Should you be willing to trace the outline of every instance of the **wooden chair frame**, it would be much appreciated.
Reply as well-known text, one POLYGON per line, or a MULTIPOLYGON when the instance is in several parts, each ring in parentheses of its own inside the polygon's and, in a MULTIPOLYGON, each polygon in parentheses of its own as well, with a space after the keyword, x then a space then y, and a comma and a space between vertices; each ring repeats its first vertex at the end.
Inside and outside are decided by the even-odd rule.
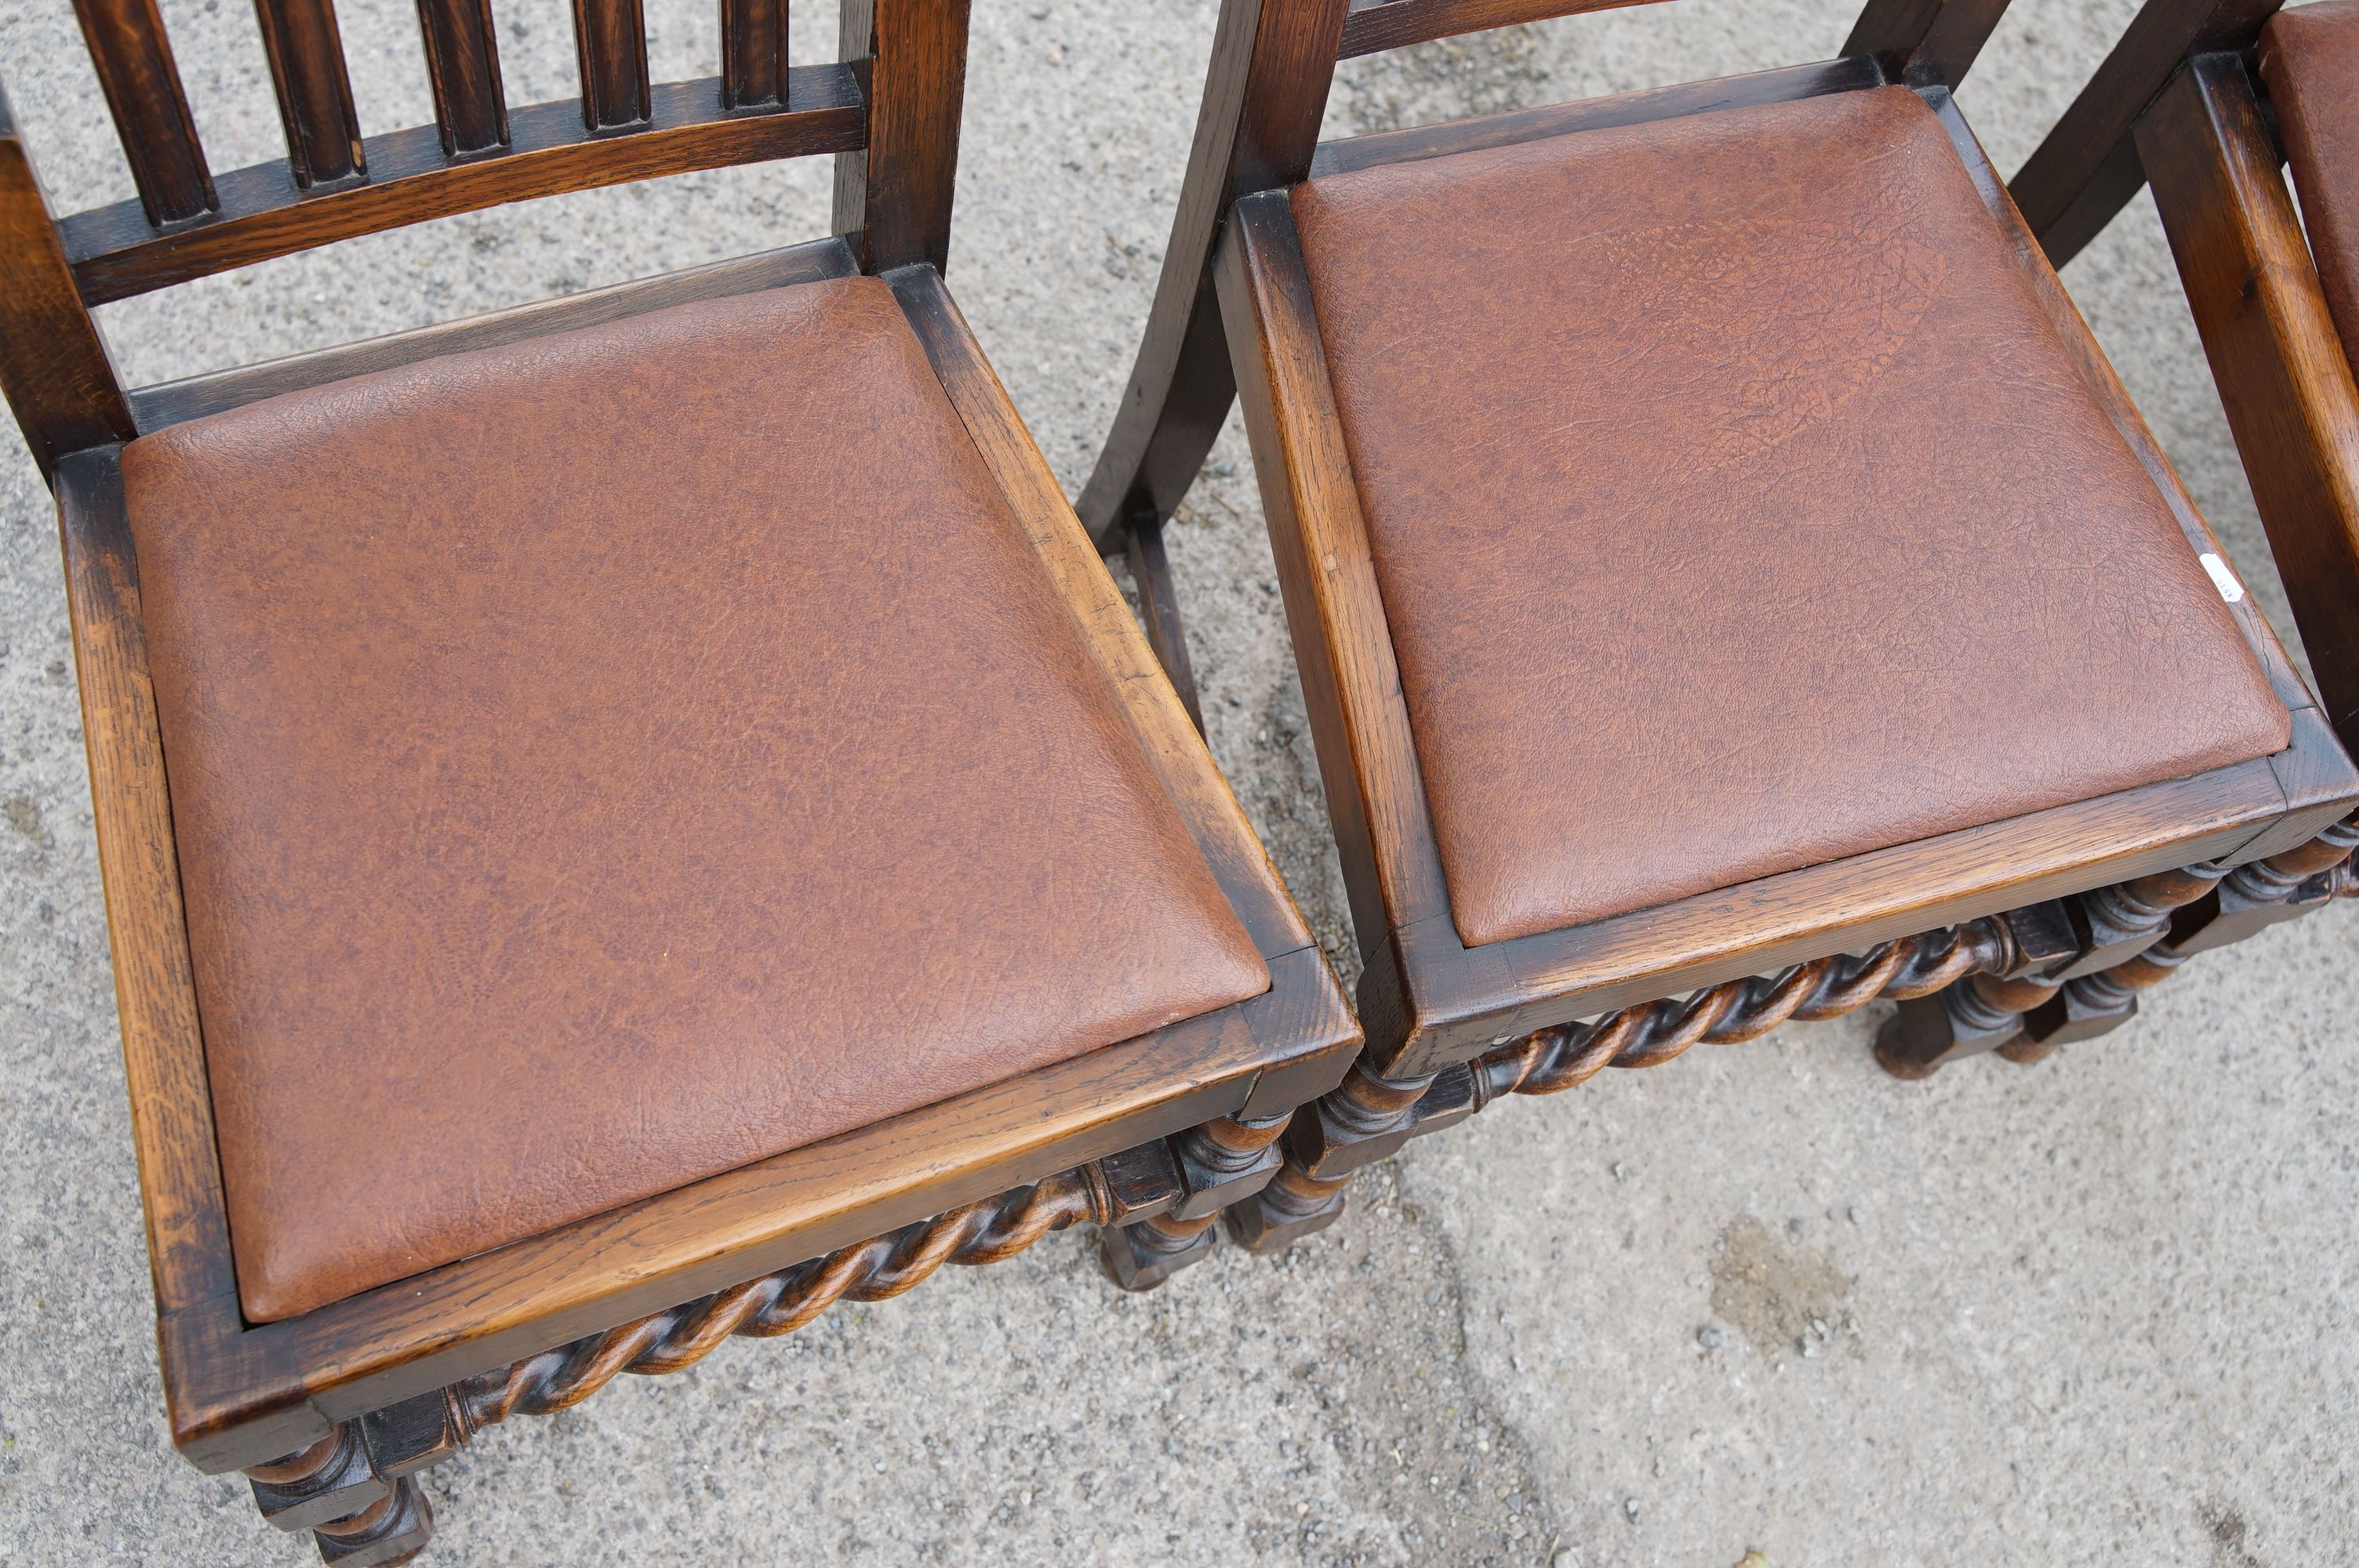
POLYGON ((618 1373, 684 1368, 730 1335, 790 1332, 843 1295, 873 1301, 909 1287, 944 1261, 995 1261, 1068 1222, 1095 1220, 1116 1282, 1143 1290, 1205 1252, 1218 1212, 1271 1178, 1290 1112, 1343 1077, 1360 1036, 1332 975, 942 282, 964 67, 966 0, 843 0, 843 63, 787 67, 784 0, 723 0, 725 71, 721 80, 649 88, 636 0, 576 0, 583 96, 562 104, 506 109, 484 0, 424 0, 438 125, 358 140, 330 0, 258 0, 291 150, 287 165, 209 175, 152 0, 82 0, 82 16, 141 197, 52 223, 14 122, 0 103, 0 379, 57 498, 173 1441, 203 1471, 245 1470, 273 1524, 314 1530, 324 1559, 349 1564, 398 1561, 424 1544, 432 1519, 414 1475, 489 1421, 566 1408, 618 1373), (240 1313, 120 465, 121 445, 143 432, 307 385, 703 299, 865 273, 884 277, 1207 860, 1273 975, 1263 996, 284 1320, 256 1325, 240 1313), (365 232, 507 200, 726 163, 812 153, 837 155, 833 237, 768 254, 355 345, 125 393, 88 311, 93 304, 365 232))
MULTIPOLYGON (((1950 96, 2004 12, 2004 0, 1871 0, 1836 60, 1317 145, 1326 93, 1336 59, 1486 27, 1601 8, 1617 0, 1228 0, 1221 19, 1196 147, 1136 373, 1079 511, 1103 548, 1171 511, 1240 392, 1364 966, 1358 1000, 1369 1044, 1350 1079, 1296 1118, 1277 1179, 1231 1212, 1231 1230, 1247 1246, 1273 1249, 1337 1217, 1350 1172, 1508 1093, 1564 1089, 1603 1068, 1665 1062, 1695 1042, 1752 1039, 1788 1017, 1830 1018, 1881 996, 1906 999, 1877 1049, 1894 1073, 1917 1077, 1962 1054, 1997 1048, 2023 1062, 2117 1024, 2136 1008, 2135 993, 2189 955, 2317 902, 2318 885, 2359 837, 2335 826, 2359 797, 2359 776, 2250 600, 2234 606, 2237 622, 2293 718, 2293 741, 2277 755, 1757 881, 1568 929, 1468 948, 1458 936, 1286 189, 1308 177, 1743 106, 1904 83, 1933 107, 2068 344, 2086 334, 1950 96)), ((2081 367, 2200 552, 2218 547, 2108 365, 2092 350, 2081 367)))

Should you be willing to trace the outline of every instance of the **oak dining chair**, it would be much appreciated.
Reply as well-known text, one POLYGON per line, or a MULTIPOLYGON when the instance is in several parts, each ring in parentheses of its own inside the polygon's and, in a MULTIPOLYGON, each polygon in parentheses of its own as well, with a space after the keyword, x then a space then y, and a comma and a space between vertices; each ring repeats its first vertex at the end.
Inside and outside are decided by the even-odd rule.
POLYGON ((1351 1172, 1509 1093, 1538 1093, 1897 997, 1876 1054, 1904 1077, 1993 1048, 2024 1062, 2128 1017, 2144 954, 2192 952, 2289 911, 2286 893, 2346 854, 2359 776, 2207 530, 2000 186, 1951 96, 2004 11, 2003 0, 1871 0, 1834 60, 1320 144, 1321 113, 1339 59, 1604 6, 1601 0, 1227 0, 1164 269, 1131 382, 1079 512, 1103 551, 1136 550, 1185 492, 1232 401, 1241 398, 1359 944, 1364 1052, 1343 1085, 1295 1116, 1280 1174, 1229 1214, 1240 1242, 1274 1249, 1336 1217, 1351 1172))
POLYGON ((79 0, 80 17, 137 189, 134 199, 52 220, 13 119, 0 107, 0 381, 58 504, 172 1441, 202 1471, 244 1471, 263 1515, 345 1565, 404 1560, 432 1528, 418 1474, 491 1422, 569 1408, 616 1376, 685 1368, 731 1336, 792 1332, 840 1300, 890 1297, 944 1264, 996 1261, 1070 1222, 1096 1221, 1115 1281, 1141 1290, 1204 1254, 1219 1211, 1270 1177, 1290 1112, 1342 1078, 1360 1038, 1340 989, 944 286, 966 49, 965 0, 844 0, 842 61, 788 64, 785 0, 723 0, 720 77, 652 86, 636 0, 577 0, 580 98, 510 108, 483 0, 421 5, 436 124, 363 137, 329 0, 258 0, 289 157, 227 173, 208 168, 153 0, 79 0), (730 164, 834 155, 833 234, 795 247, 360 344, 125 392, 91 308, 343 238, 523 199, 730 164))
MULTIPOLYGON (((2097 236, 2143 185, 2149 185, 2330 722, 2347 747, 2359 743, 2359 392, 2354 392, 2351 344, 2359 343, 2359 155, 2350 119, 2359 98, 2359 5, 2339 0, 2281 10, 2277 0, 2148 0, 2098 71, 2010 186, 2052 265, 2061 267, 2097 236)), ((2353 886, 2348 866, 2309 877, 2293 903, 2320 903, 2353 886)))

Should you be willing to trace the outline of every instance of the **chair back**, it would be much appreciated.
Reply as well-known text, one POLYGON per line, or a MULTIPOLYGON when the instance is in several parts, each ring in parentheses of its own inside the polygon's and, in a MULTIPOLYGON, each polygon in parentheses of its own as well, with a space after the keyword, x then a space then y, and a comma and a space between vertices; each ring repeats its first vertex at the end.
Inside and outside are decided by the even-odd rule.
POLYGON ((789 64, 787 0, 720 0, 721 75, 696 81, 650 83, 641 0, 572 0, 581 95, 510 110, 503 92, 491 0, 418 0, 436 123, 364 138, 360 132, 332 0, 255 0, 288 152, 285 159, 216 174, 207 162, 155 0, 76 0, 77 14, 138 193, 136 198, 52 220, 5 97, 0 111, 0 381, 45 474, 68 452, 132 436, 132 416, 87 310, 92 307, 354 236, 523 200, 736 164, 821 154, 837 155, 833 222, 864 271, 946 262, 964 73, 969 0, 842 0, 841 61, 789 64))

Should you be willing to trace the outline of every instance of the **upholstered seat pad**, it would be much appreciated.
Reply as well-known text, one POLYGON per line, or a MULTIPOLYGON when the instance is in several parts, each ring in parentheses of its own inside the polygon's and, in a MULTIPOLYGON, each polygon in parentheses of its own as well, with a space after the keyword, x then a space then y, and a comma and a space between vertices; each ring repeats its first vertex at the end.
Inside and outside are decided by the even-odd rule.
POLYGON ((1935 114, 1897 87, 1595 132, 1312 179, 1292 196, 1325 352, 1372 546, 1456 925, 1470 946, 1524 935, 2277 751, 2289 720, 2178 523, 2044 312, 1935 114))
POLYGON ((2279 12, 2264 27, 2259 60, 2301 204, 2302 216, 2320 279, 2347 357, 2359 358, 2352 346, 2359 343, 2359 2, 2328 0, 2279 12))
POLYGON ((692 306, 296 393, 139 438, 124 458, 242 1302, 250 1318, 275 1319, 1261 993, 1268 977, 884 284, 852 278, 692 306))

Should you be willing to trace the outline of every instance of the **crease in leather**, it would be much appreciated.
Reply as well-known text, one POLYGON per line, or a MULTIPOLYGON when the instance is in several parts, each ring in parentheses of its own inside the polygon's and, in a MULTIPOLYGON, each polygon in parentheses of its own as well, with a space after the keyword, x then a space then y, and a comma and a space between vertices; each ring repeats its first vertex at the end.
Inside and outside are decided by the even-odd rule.
POLYGON ((2290 721, 2158 492, 2075 366, 1931 111, 1906 88, 1890 88, 1612 129, 1318 178, 1294 189, 1291 200, 1399 666, 1457 929, 1469 946, 1563 928, 1769 875, 2271 753, 2287 744, 2290 721))
POLYGON ((2257 58, 2300 203, 2300 215, 2336 331, 2349 358, 2359 341, 2359 4, 2352 0, 2327 0, 2277 12, 2264 27, 2257 58))
POLYGON ((1260 994, 1269 978, 883 283, 858 277, 694 305, 298 392, 139 438, 124 454, 240 1291, 249 1319, 282 1317, 1260 994))

